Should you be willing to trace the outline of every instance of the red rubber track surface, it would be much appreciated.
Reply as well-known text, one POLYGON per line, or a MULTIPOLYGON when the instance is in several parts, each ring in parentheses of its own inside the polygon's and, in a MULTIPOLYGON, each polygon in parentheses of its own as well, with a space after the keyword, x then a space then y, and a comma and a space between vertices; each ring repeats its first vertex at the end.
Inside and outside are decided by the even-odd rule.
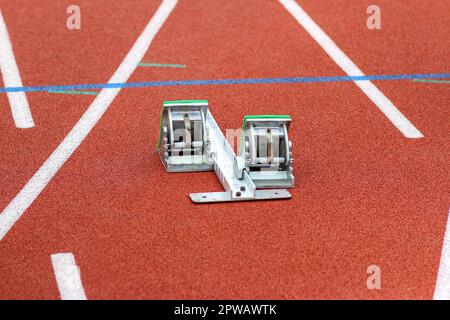
MULTIPOLYGON (((433 295, 449 207, 450 86, 403 81, 375 83, 426 137, 416 140, 406 139, 353 83, 289 84, 144 88, 123 90, 97 125, 0 244, 0 299, 60 299, 49 255, 59 252, 73 252, 81 271, 82 282, 89 299, 122 299, 126 298, 175 299, 276 299, 293 298, 430 299, 433 295), (213 173, 166 174, 155 151, 162 101, 173 99, 209 99, 211 111, 222 128, 239 128, 244 115, 264 113, 290 114, 294 120, 290 132, 294 147, 296 185, 291 201, 281 201, 194 205, 187 196, 191 192, 218 191, 222 189, 213 173), (366 268, 374 263, 382 269, 382 290, 368 290, 366 268)), ((346 75, 276 0, 181 0, 147 51, 145 62, 187 64, 187 69, 138 68, 129 81, 346 75)), ((82 9, 82 30, 67 31, 65 9, 72 1, 1 0, 0 6, 6 21, 24 85, 107 83, 161 2, 147 0, 109 1, 77 1, 82 9)), ((382 10, 382 31, 366 29, 368 1, 323 1, 303 0, 298 2, 349 57, 367 74, 442 73, 450 71, 448 24, 449 1, 377 1, 382 10)), ((6 94, 0 96, 0 208, 6 207, 76 123, 93 100, 93 96, 59 95, 44 92, 27 94, 37 128, 25 130, 15 128, 6 94)))

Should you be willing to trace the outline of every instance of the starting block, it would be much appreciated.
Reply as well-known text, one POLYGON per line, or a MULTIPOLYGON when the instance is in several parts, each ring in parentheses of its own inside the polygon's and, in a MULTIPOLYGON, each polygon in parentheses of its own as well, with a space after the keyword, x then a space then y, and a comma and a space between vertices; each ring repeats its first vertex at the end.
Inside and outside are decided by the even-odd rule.
POLYGON ((242 136, 238 154, 236 154, 218 126, 208 108, 208 101, 204 100, 165 101, 161 113, 158 146, 158 153, 165 168, 168 172, 179 172, 214 171, 225 190, 224 192, 190 193, 190 198, 195 203, 204 203, 238 201, 281 199, 291 198, 291 194, 284 188, 290 188, 294 186, 292 146, 288 136, 289 127, 291 120, 290 116, 280 115, 245 116, 242 128, 242 136))

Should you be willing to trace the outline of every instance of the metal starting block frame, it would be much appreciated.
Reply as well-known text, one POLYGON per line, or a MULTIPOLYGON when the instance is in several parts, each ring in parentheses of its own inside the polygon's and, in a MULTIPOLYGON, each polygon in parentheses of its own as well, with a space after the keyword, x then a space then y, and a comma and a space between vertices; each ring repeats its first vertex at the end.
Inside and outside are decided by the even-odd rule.
POLYGON ((158 144, 158 152, 165 169, 169 172, 177 172, 214 171, 226 191, 222 192, 190 193, 190 198, 195 203, 204 203, 238 201, 281 199, 291 198, 289 191, 285 189, 259 189, 263 188, 290 188, 294 186, 294 177, 292 171, 292 145, 288 137, 288 131, 291 118, 287 116, 274 115, 250 116, 244 117, 242 137, 238 157, 228 142, 208 109, 208 100, 181 100, 164 102, 161 114, 158 144))

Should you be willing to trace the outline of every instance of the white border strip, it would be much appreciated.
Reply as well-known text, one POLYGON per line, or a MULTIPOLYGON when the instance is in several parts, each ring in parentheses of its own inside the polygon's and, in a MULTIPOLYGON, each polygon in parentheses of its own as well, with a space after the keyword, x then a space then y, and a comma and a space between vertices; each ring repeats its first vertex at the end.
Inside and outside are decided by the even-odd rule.
POLYGON ((450 300, 450 208, 449 210, 448 217, 444 239, 439 268, 433 300, 450 300))
POLYGON ((166 107, 177 106, 208 106, 208 103, 204 102, 205 103, 165 103, 162 105, 166 107))
MULTIPOLYGON (((97 95, 95 99, 81 118, 61 143, 50 156, 35 174, 3 211, 0 215, 0 240, 2 240, 8 232, 22 215, 31 205, 59 170, 75 151, 105 113, 115 98, 120 92, 121 88, 105 88, 97 95)), ((154 38, 177 4, 177 0, 163 0, 160 6, 117 70, 109 81, 109 83, 125 83, 129 78, 137 67, 148 49, 154 38)))
MULTIPOLYGON (((17 64, 14 55, 12 47, 4 18, 1 9, 0 11, 0 70, 2 74, 5 87, 23 87, 17 64)), ((34 127, 34 123, 25 92, 8 92, 7 95, 16 127, 21 128, 30 128, 34 127)))
MULTIPOLYGON (((295 0, 279 0, 280 2, 297 21, 314 39, 348 76, 364 76, 364 74, 318 25, 312 19, 300 6, 295 0)), ((406 118, 384 94, 370 81, 354 81, 355 83, 384 114, 401 132, 406 138, 422 138, 423 134, 406 118)))
POLYGON ((75 259, 72 253, 59 253, 57 254, 52 254, 51 259, 54 271, 57 284, 60 294, 62 300, 87 300, 87 298, 81 281, 81 277, 79 268, 76 264, 75 259))

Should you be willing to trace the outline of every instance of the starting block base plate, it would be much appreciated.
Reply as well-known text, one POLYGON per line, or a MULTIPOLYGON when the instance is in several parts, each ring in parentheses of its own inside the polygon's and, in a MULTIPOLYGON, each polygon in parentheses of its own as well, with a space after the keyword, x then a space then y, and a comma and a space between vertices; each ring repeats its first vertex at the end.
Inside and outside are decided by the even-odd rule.
POLYGON ((231 192, 218 192, 196 193, 191 193, 190 196, 191 200, 195 203, 206 203, 229 202, 247 201, 258 200, 271 200, 288 199, 292 197, 289 191, 285 189, 269 189, 265 190, 255 190, 255 197, 251 198, 247 198, 245 197, 241 198, 237 197, 233 198, 231 195, 231 192))

